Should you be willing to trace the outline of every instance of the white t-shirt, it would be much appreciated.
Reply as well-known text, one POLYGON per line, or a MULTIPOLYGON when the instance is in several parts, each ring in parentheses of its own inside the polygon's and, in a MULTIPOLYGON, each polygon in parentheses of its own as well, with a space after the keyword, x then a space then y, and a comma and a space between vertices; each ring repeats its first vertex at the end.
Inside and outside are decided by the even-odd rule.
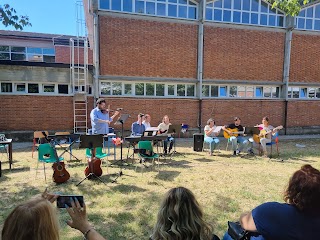
MULTIPOLYGON (((216 136, 213 130, 209 135, 209 136, 205 133, 205 137, 210 137, 214 137, 212 138, 216 137, 216 136)), ((211 129, 210 125, 206 125, 204 129, 204 132, 208 131, 212 130, 211 129)), ((214 125, 213 128, 214 130, 216 127, 216 125, 214 125)))
POLYGON ((144 121, 142 122, 144 125, 146 130, 151 127, 151 125, 148 121, 148 123, 144 121))
POLYGON ((171 124, 172 123, 167 124, 163 123, 160 123, 158 127, 160 132, 162 133, 166 133, 167 134, 169 127, 171 124))

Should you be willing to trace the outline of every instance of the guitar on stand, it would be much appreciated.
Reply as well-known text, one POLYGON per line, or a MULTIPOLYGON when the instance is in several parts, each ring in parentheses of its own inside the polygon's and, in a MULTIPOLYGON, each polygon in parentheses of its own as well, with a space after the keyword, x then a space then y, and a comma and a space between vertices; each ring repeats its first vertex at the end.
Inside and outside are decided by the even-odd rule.
POLYGON ((270 134, 274 135, 274 133, 284 128, 283 127, 282 125, 281 125, 277 127, 272 129, 272 130, 267 131, 262 129, 259 134, 255 134, 253 135, 253 139, 255 142, 260 144, 260 139, 262 138, 266 138, 267 135, 270 134))
POLYGON ((60 162, 55 146, 54 140, 52 139, 50 140, 45 132, 43 131, 42 133, 44 136, 46 140, 50 145, 53 150, 54 156, 57 162, 53 163, 52 167, 54 171, 53 174, 53 181, 56 183, 62 183, 66 182, 70 178, 70 174, 68 172, 65 168, 65 166, 64 162, 60 162))
POLYGON ((101 160, 100 159, 95 157, 95 149, 98 147, 102 147, 103 145, 103 135, 81 135, 80 138, 80 143, 79 148, 86 148, 90 149, 91 153, 91 156, 89 160, 88 158, 88 164, 84 172, 85 174, 85 178, 80 181, 76 186, 79 186, 84 180, 89 179, 93 179, 95 178, 100 180, 101 182, 105 184, 105 183, 100 177, 102 174, 101 164, 101 160))

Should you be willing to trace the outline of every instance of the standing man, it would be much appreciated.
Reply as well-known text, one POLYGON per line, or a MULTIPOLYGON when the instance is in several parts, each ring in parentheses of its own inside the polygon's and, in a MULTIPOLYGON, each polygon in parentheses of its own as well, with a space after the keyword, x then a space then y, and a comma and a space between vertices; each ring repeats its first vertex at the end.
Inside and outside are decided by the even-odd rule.
POLYGON ((144 115, 145 114, 140 113, 137 117, 137 121, 132 124, 131 130, 132 134, 130 135, 135 136, 142 136, 142 135, 145 130, 145 126, 142 122, 144 115))
POLYGON ((142 122, 144 125, 146 130, 151 127, 151 122, 150 124, 151 120, 151 116, 149 114, 145 114, 144 119, 144 121, 142 122))
POLYGON ((241 124, 241 119, 238 117, 234 117, 234 123, 227 125, 223 126, 222 129, 227 132, 231 136, 229 140, 232 144, 233 155, 237 155, 238 154, 246 147, 248 147, 249 141, 243 137, 244 134, 237 134, 237 136, 234 136, 233 134, 233 130, 236 132, 242 132, 244 133, 244 128, 241 124), (237 146, 239 142, 239 147, 237 150, 237 146))
POLYGON ((92 130, 92 134, 108 134, 109 132, 109 125, 113 120, 119 113, 117 110, 113 115, 114 116, 109 117, 109 110, 111 109, 106 109, 106 103, 105 99, 101 98, 99 98, 96 102, 96 108, 93 109, 90 114, 91 124, 92 130))

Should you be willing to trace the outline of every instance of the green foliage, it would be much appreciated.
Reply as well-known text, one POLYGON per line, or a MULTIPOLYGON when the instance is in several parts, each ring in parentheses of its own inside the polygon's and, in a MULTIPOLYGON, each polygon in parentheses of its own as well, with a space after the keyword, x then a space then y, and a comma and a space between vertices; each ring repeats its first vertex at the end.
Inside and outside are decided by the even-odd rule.
MULTIPOLYGON (((296 16, 298 15, 301 9, 301 6, 306 4, 309 3, 309 0, 270 0, 272 1, 268 0, 272 3, 272 7, 274 8, 278 8, 284 11, 287 15, 296 16)), ((313 0, 311 0, 312 3, 313 0)))
POLYGON ((28 26, 32 26, 30 22, 29 21, 29 17, 27 16, 21 16, 23 15, 18 16, 15 9, 11 7, 10 6, 9 4, 5 4, 2 6, 0 6, 0 20, 1 22, 5 27, 12 26, 17 30, 23 30, 24 27, 28 26))

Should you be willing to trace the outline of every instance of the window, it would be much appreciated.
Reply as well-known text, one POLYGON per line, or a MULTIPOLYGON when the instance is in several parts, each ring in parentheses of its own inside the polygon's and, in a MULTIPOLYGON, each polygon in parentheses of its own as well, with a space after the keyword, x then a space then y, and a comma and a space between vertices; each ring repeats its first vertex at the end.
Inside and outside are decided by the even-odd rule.
POLYGON ((13 92, 12 85, 12 83, 1 83, 1 92, 13 92))
POLYGON ((156 84, 156 96, 164 96, 165 94, 165 84, 156 84))
POLYGON ((135 86, 135 95, 142 96, 144 95, 144 83, 136 83, 135 86))
POLYGON ((195 95, 195 85, 187 85, 187 96, 192 97, 196 96, 195 95))
POLYGON ((168 85, 168 96, 174 96, 175 94, 175 85, 168 85))
POLYGON ((177 96, 185 96, 185 92, 186 90, 185 85, 181 84, 178 84, 177 87, 177 96))
POLYGON ((162 16, 167 16, 176 18, 191 19, 197 19, 197 2, 194 0, 150 0, 100 0, 99 8, 103 10, 121 11, 128 12, 134 12, 138 14, 142 14, 162 16))
POLYGON ((299 14, 296 18, 296 28, 299 29, 304 30, 308 30, 319 31, 320 29, 320 4, 316 4, 318 5, 311 6, 305 9, 301 10, 299 14))
POLYGON ((107 82, 101 82, 101 94, 104 95, 111 95, 111 83, 107 82))
POLYGON ((211 21, 216 21, 231 22, 243 24, 249 24, 270 26, 277 27, 284 27, 284 14, 276 9, 272 9, 271 5, 262 0, 217 0, 213 3, 207 3, 206 8, 206 20, 211 21))
POLYGON ((61 94, 68 94, 69 92, 69 86, 65 84, 58 84, 58 93, 61 94))
POLYGON ((0 60, 4 60, 23 61, 28 61, 49 62, 55 62, 55 52, 54 48, 42 48, 28 47, 6 46, 0 46, 0 60))
POLYGON ((202 96, 205 97, 209 97, 209 93, 210 85, 202 85, 202 96))
POLYGON ((154 96, 155 94, 155 84, 151 83, 146 83, 146 95, 149 96, 154 96))
POLYGON ((55 85, 54 84, 50 85, 44 84, 43 87, 43 92, 48 93, 54 93, 55 91, 55 85))
POLYGON ((219 89, 218 91, 219 87, 217 86, 211 86, 211 97, 218 97, 219 95, 219 89))
POLYGON ((237 97, 237 86, 230 86, 229 98, 230 97, 237 97))
POLYGON ((301 88, 300 91, 300 98, 307 98, 307 88, 301 88))
POLYGON ((224 87, 220 87, 220 97, 226 97, 227 95, 227 86, 222 86, 224 87))
POLYGON ((263 87, 256 87, 256 92, 255 90, 256 96, 257 97, 263 97, 263 87))
POLYGON ((124 84, 124 94, 127 95, 131 95, 132 93, 132 84, 124 84))
POLYGON ((18 92, 22 92, 20 93, 24 92, 25 94, 26 90, 26 87, 24 83, 20 83, 22 84, 19 83, 17 84, 16 85, 16 91, 18 92))
POLYGON ((122 95, 122 84, 117 82, 118 83, 112 83, 112 95, 122 95))
POLYGON ((292 86, 294 87, 288 87, 288 98, 299 98, 304 99, 308 98, 311 99, 315 99, 320 98, 320 88, 310 87, 309 88, 305 87, 296 87, 292 86))
POLYGON ((28 93, 39 93, 39 85, 37 84, 28 84, 28 93))

